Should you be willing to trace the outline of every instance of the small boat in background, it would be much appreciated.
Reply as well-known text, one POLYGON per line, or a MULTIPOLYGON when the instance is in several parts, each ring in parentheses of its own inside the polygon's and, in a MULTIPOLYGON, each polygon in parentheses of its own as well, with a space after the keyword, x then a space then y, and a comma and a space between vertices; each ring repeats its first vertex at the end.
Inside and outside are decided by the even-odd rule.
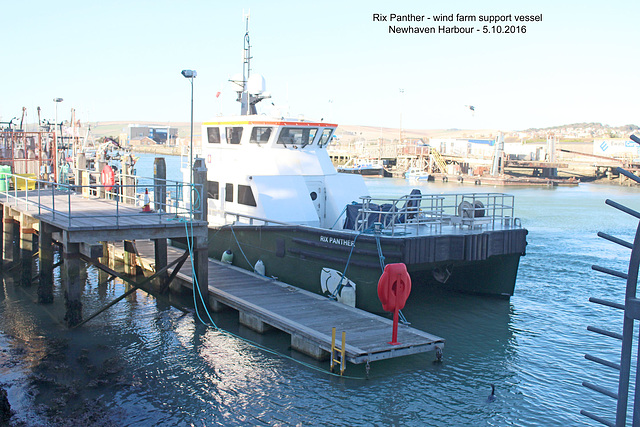
POLYGON ((430 174, 422 169, 417 167, 410 167, 405 174, 405 178, 409 180, 425 181, 429 181, 430 174))
POLYGON ((348 173, 357 174, 365 176, 374 176, 385 177, 385 172, 382 160, 377 160, 357 158, 351 158, 348 162, 341 166, 337 166, 337 171, 343 173, 348 173))

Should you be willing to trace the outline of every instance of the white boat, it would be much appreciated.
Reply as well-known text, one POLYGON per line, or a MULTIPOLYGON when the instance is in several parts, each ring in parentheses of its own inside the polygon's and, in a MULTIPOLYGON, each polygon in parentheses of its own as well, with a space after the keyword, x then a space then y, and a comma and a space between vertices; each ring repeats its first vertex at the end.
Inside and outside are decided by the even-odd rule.
POLYGON ((357 174, 365 176, 374 176, 383 177, 385 173, 383 162, 380 160, 373 159, 351 158, 345 165, 338 166, 337 171, 343 173, 348 173, 357 174))
MULTIPOLYGON (((527 233, 513 213, 513 196, 501 194, 443 195, 423 195, 417 190, 403 197, 378 199, 371 196, 360 174, 337 173, 326 150, 338 126, 331 123, 257 115, 256 104, 265 96, 247 91, 249 48, 245 43, 245 71, 238 94, 242 115, 216 119, 202 124, 202 142, 199 151, 207 167, 207 196, 209 229, 209 256, 219 259, 225 254, 226 261, 234 254, 232 264, 251 270, 259 263, 264 275, 277 277, 287 283, 334 298, 373 312, 381 312, 382 308, 376 291, 383 265, 390 263, 405 263, 416 288, 443 287, 450 290, 506 296, 513 295, 519 260, 524 253, 527 233)), ((420 304, 419 297, 409 298, 408 304, 420 304)), ((185 181, 189 181, 190 171, 184 170, 185 181)))
POLYGON ((417 167, 410 167, 405 173, 405 178, 409 180, 424 181, 428 181, 430 176, 430 174, 422 169, 417 167))

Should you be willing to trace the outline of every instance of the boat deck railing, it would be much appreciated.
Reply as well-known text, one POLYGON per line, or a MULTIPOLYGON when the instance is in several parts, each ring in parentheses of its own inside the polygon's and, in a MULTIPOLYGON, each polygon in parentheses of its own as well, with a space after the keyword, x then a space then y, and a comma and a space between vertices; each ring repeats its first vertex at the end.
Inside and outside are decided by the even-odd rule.
MULTIPOLYGON (((88 173, 82 180, 84 184, 59 183, 37 179, 30 176, 8 173, 0 173, 0 195, 7 205, 37 213, 38 215, 51 214, 52 218, 67 223, 70 227, 75 218, 84 219, 113 217, 117 225, 128 217, 138 216, 145 204, 145 191, 149 196, 149 216, 157 216, 158 224, 169 217, 179 217, 192 220, 201 214, 201 205, 194 203, 193 207, 155 199, 154 193, 161 194, 166 191, 167 201, 178 200, 171 194, 179 194, 183 191, 188 191, 190 184, 167 180, 130 176, 132 183, 127 185, 124 174, 119 174, 114 185, 100 185, 100 174, 94 171, 79 171, 88 173), (83 207, 81 211, 71 200, 77 197, 81 197, 110 202, 96 205, 96 209, 89 212, 83 207)), ((193 186, 195 192, 202 193, 202 184, 193 186)))
POLYGON ((449 226, 473 229, 492 229, 521 228, 520 219, 514 216, 514 196, 501 193, 476 193, 427 195, 416 193, 397 198, 384 198, 362 197, 362 206, 358 213, 355 223, 356 230, 362 232, 378 231, 388 235, 415 233, 419 234, 441 232, 443 226, 449 226))

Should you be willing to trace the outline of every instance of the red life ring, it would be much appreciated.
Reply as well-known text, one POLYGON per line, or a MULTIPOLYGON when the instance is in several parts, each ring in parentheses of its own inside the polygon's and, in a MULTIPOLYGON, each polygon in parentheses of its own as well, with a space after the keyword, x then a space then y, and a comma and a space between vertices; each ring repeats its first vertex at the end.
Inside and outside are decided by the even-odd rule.
POLYGON ((115 184, 115 175, 113 169, 109 165, 105 165, 101 172, 101 182, 107 192, 110 192, 113 188, 115 184))
POLYGON ((379 280, 378 287, 378 295, 384 310, 390 312, 395 312, 403 308, 409 296, 411 289, 411 279, 404 263, 386 264, 384 271, 379 280))

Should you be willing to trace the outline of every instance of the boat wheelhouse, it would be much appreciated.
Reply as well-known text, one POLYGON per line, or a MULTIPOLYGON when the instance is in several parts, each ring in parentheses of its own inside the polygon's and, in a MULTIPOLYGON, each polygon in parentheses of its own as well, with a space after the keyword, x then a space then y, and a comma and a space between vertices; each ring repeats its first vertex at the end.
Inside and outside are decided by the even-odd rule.
POLYGON ((297 120, 288 120, 250 115, 234 117, 219 121, 204 123, 202 129, 203 141, 200 149, 208 170, 207 190, 209 222, 213 225, 225 225, 239 216, 267 219, 272 223, 296 224, 329 228, 338 221, 346 205, 352 202, 354 193, 362 195, 368 194, 366 186, 360 177, 338 174, 333 166, 326 149, 338 125, 328 123, 297 120))

